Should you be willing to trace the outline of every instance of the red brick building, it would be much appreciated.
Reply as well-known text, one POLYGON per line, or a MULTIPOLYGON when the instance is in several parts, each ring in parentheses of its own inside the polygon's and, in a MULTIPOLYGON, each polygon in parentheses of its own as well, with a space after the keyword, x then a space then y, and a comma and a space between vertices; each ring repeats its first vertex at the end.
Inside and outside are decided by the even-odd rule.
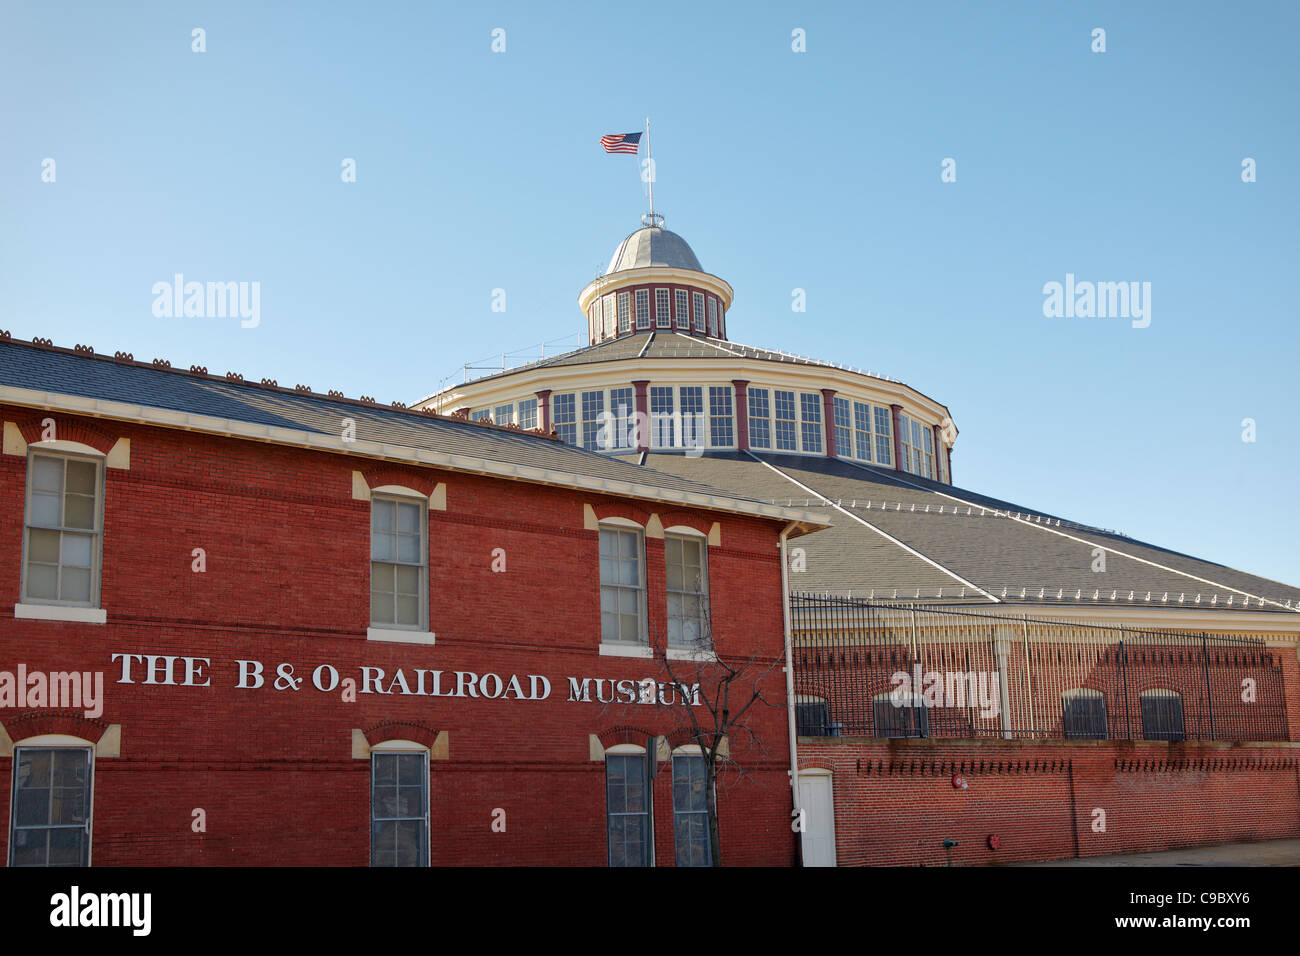
POLYGON ((541 434, 264 384, 7 339, 0 340, 0 498, 0 764, 4 857, 11 864, 573 864, 710 862, 707 828, 701 832, 699 758, 682 720, 681 696, 710 693, 708 656, 765 664, 756 680, 769 702, 748 719, 755 736, 727 740, 732 767, 720 779, 717 816, 725 864, 789 864, 794 856, 782 611, 781 537, 819 528, 817 515, 756 501, 568 446, 541 434), (666 646, 679 681, 669 680, 650 647, 666 646))

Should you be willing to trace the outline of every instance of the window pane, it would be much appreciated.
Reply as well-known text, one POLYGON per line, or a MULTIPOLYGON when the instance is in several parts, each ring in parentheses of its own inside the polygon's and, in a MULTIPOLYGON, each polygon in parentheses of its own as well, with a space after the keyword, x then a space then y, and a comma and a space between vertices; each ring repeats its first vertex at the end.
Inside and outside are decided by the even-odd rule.
POLYGON ((422 563, 420 552, 420 535, 399 534, 397 539, 398 547, 398 561, 418 564, 422 563))
POLYGON ((93 462, 82 460, 67 460, 66 489, 69 492, 94 496, 95 491, 95 480, 98 466, 93 462))
POLYGON ((85 602, 89 602, 91 586, 89 569, 64 568, 62 571, 59 596, 61 600, 85 602))
MULTIPOLYGON (((91 538, 86 535, 66 533, 62 535, 61 548, 61 563, 67 566, 89 567, 91 563, 91 538)), ((34 532, 35 535, 49 532, 34 532)))
POLYGON ((396 599, 396 619, 394 623, 411 626, 416 626, 420 624, 419 613, 419 598, 414 596, 398 595, 396 599))
POLYGON ((419 529, 419 523, 420 505, 408 503, 397 503, 397 531, 405 533, 417 533, 419 529))
POLYGON ((390 531, 395 528, 395 502, 382 499, 372 499, 372 529, 390 531))
POLYGON ((31 524, 48 527, 61 527, 61 499, 59 495, 37 492, 33 492, 31 498, 31 524))
POLYGON ((95 528, 95 498, 81 495, 68 495, 65 500, 64 522, 67 527, 90 529, 95 528))
POLYGON ((28 560, 52 564, 58 562, 60 550, 60 534, 56 531, 51 531, 31 529, 28 536, 28 560))
POLYGON ((396 545, 395 534, 377 531, 372 533, 372 560, 379 561, 392 561, 396 559, 396 545))
POLYGON ((54 600, 58 599, 57 586, 57 568, 46 565, 29 564, 27 571, 27 593, 30 597, 54 600))
POLYGON ((34 489, 59 493, 63 492, 63 480, 64 468, 63 459, 41 456, 34 456, 33 461, 33 485, 34 489))

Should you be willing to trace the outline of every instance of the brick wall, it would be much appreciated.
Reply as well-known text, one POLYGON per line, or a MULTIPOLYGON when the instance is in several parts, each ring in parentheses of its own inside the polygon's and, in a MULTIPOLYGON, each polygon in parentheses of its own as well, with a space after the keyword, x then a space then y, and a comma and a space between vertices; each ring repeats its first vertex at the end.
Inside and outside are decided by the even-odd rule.
POLYGON ((800 766, 832 770, 838 865, 943 865, 947 860, 943 840, 959 841, 950 856, 954 864, 973 865, 1147 851, 1208 844, 1300 837, 1300 745, 1169 744, 1154 742, 949 741, 800 738, 800 766), (954 788, 953 776, 963 777, 967 789, 954 788), (990 849, 990 835, 1000 839, 1000 849, 990 849))
MULTIPOLYGON (((101 625, 16 619, 23 530, 21 506, 0 509, 0 670, 103 671, 105 711, 92 725, 74 714, 40 714, 41 730, 95 737, 109 724, 121 724, 121 753, 95 760, 93 863, 98 864, 367 864, 369 849, 369 762, 352 758, 352 731, 401 721, 432 737, 447 732, 448 759, 431 761, 432 863, 605 863, 606 853, 603 763, 590 760, 588 736, 628 726, 643 734, 667 734, 680 727, 678 715, 651 706, 569 702, 566 677, 629 679, 665 676, 651 661, 600 656, 597 532, 583 528, 584 503, 605 514, 666 509, 645 503, 427 468, 409 469, 413 481, 446 483, 447 511, 429 511, 431 646, 369 642, 369 503, 352 498, 352 472, 375 464, 364 459, 100 420, 93 427, 131 442, 130 469, 106 471, 101 625), (415 669, 486 673, 546 676, 553 686, 548 700, 447 698, 359 693, 354 703, 311 687, 311 673, 324 663, 355 679, 363 666, 383 668, 388 682, 400 667, 413 685, 415 669), (127 685, 112 653, 208 657, 211 687, 144 684, 139 663, 127 685), (235 688, 238 658, 263 662, 265 685, 255 689, 235 688), (297 690, 274 687, 281 662, 305 680, 297 690), (194 808, 207 811, 207 833, 191 831, 194 808), (493 549, 506 549, 506 572, 492 572, 493 549), (194 548, 206 551, 206 573, 191 570, 194 548), (490 829, 496 808, 506 810, 506 832, 490 829)), ((722 546, 708 548, 715 644, 724 658, 777 662, 782 646, 777 522, 686 510, 678 517, 705 527, 720 521, 722 546)), ((723 858, 727 864, 787 864, 792 854, 785 712, 780 706, 756 710, 752 722, 762 746, 734 738, 732 752, 747 774, 727 781, 719 797, 723 858)), ((660 864, 672 864, 671 768, 665 764, 656 782, 656 841, 660 864)), ((663 542, 649 539, 647 549, 651 632, 664 628, 663 542)), ((1 455, 0 501, 23 502, 26 458, 1 455)), ((0 757, 0 817, 8 818, 12 760, 0 757)), ((778 665, 761 679, 768 697, 783 703, 783 675, 778 665)), ((6 729, 36 726, 14 710, 0 709, 6 729)), ((26 421, 31 410, 0 407, 3 420, 26 421)), ((56 415, 60 435, 70 435, 78 420, 56 415)))

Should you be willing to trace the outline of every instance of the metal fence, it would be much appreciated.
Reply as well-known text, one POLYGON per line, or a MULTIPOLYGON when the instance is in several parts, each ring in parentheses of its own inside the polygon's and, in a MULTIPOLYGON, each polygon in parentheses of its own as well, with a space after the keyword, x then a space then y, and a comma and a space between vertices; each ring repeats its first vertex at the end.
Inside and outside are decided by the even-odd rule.
POLYGON ((792 597, 796 713, 800 735, 898 737, 1262 741, 1289 740, 1281 648, 1271 648, 1261 639, 1230 635, 1161 631, 1061 622, 964 610, 879 604, 859 599, 796 593, 792 597))

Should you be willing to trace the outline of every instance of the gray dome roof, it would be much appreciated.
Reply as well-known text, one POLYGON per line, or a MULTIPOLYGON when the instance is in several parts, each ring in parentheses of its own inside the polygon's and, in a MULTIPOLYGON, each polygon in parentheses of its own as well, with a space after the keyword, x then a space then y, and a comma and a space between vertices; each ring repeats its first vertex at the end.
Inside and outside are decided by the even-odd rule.
POLYGON ((659 226, 642 228, 632 233, 622 241, 615 251, 606 274, 633 269, 654 266, 679 268, 700 272, 704 271, 693 251, 682 237, 659 226))

